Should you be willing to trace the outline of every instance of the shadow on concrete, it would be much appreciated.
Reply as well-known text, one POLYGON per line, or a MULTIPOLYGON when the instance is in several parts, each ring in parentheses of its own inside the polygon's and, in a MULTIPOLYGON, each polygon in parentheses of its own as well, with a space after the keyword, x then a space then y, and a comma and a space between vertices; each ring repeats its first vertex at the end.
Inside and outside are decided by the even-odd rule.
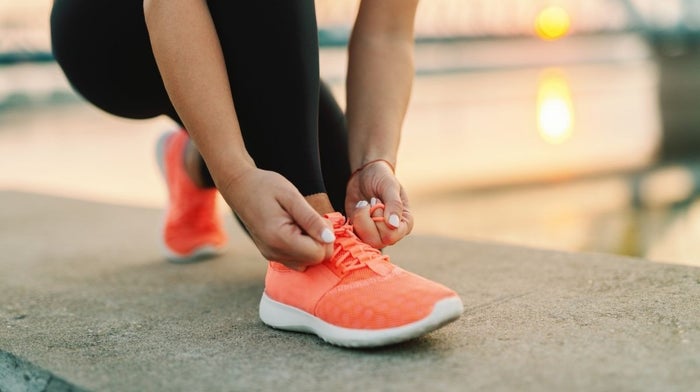
POLYGON ((85 390, 55 376, 51 373, 17 357, 9 353, 0 350, 0 390, 9 392, 16 391, 57 392, 81 392, 85 390))

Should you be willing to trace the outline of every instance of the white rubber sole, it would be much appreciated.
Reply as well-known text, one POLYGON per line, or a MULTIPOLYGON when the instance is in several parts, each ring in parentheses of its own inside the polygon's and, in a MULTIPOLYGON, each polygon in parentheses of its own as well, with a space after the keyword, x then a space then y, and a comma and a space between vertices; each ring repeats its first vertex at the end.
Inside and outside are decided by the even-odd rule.
POLYGON ((435 330, 459 318, 463 311, 463 304, 460 298, 454 297, 444 299, 436 303, 431 313, 423 319, 403 326, 378 330, 352 329, 335 326, 299 309, 284 304, 271 299, 263 292, 259 310, 260 318, 266 325, 278 329, 315 334, 327 342, 339 346, 358 348, 383 346, 398 343, 418 337, 435 330))
POLYGON ((163 242, 162 247, 165 258, 170 262, 178 264, 184 264, 196 262, 211 258, 216 257, 222 254, 222 248, 211 245, 205 245, 197 248, 188 254, 183 255, 173 251, 163 242))

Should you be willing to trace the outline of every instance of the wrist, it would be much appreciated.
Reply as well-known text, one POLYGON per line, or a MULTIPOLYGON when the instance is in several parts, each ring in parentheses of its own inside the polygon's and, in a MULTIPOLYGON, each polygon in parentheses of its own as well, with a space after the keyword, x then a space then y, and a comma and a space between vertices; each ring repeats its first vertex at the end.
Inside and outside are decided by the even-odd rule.
POLYGON ((221 171, 216 176, 212 176, 219 192, 230 208, 235 212, 240 215, 240 210, 241 206, 245 205, 247 196, 254 194, 250 191, 251 187, 247 182, 250 182, 251 174, 258 169, 253 165, 244 164, 221 171))
MULTIPOLYGON (((351 171, 355 171, 370 162, 377 160, 385 160, 390 166, 395 167, 397 159, 397 153, 399 141, 397 136, 393 136, 394 132, 376 130, 372 130, 367 128, 360 128, 356 125, 351 128, 350 119, 348 119, 349 133, 349 151, 351 171)), ((388 130, 393 128, 384 128, 388 130)))
POLYGON ((251 157, 247 153, 242 155, 229 157, 225 159, 218 161, 213 165, 210 166, 210 172, 215 183, 218 189, 222 190, 228 188, 231 184, 236 182, 248 172, 257 168, 251 157))
POLYGON ((387 160, 382 158, 377 158, 379 159, 374 159, 364 163, 356 169, 352 171, 350 176, 348 180, 349 181, 355 176, 362 171, 368 167, 372 165, 385 165, 390 168, 391 172, 395 174, 395 165, 391 162, 387 160))
POLYGON ((396 154, 384 151, 378 151, 374 152, 366 152, 362 154, 351 154, 350 163, 351 173, 357 171, 361 168, 379 162, 383 162, 392 168, 392 172, 395 171, 396 163, 396 154))

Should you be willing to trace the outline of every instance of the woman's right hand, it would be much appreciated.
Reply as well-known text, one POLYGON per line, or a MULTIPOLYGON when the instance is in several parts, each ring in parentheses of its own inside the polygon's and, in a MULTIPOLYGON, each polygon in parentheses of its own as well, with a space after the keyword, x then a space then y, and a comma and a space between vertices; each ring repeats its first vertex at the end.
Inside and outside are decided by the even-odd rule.
POLYGON ((266 259, 279 262, 292 269, 303 270, 308 266, 320 263, 332 254, 334 238, 332 225, 310 206, 295 186, 278 173, 250 167, 225 183, 220 184, 219 191, 245 225, 257 247, 266 259))

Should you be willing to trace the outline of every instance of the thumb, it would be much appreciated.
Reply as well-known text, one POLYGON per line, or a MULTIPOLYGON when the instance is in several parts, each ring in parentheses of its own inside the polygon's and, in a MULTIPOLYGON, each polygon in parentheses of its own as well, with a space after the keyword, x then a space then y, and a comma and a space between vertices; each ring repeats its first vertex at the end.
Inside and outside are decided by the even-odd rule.
POLYGON ((400 224, 402 213, 404 209, 403 203, 400 196, 400 186, 393 184, 386 189, 385 189, 381 197, 382 200, 385 206, 384 215, 385 221, 391 228, 398 228, 400 224))
POLYGON ((324 244, 332 244, 335 240, 335 236, 330 222, 322 217, 317 211, 313 209, 299 193, 292 193, 293 196, 285 198, 283 202, 283 206, 297 225, 308 235, 319 243, 324 244))

